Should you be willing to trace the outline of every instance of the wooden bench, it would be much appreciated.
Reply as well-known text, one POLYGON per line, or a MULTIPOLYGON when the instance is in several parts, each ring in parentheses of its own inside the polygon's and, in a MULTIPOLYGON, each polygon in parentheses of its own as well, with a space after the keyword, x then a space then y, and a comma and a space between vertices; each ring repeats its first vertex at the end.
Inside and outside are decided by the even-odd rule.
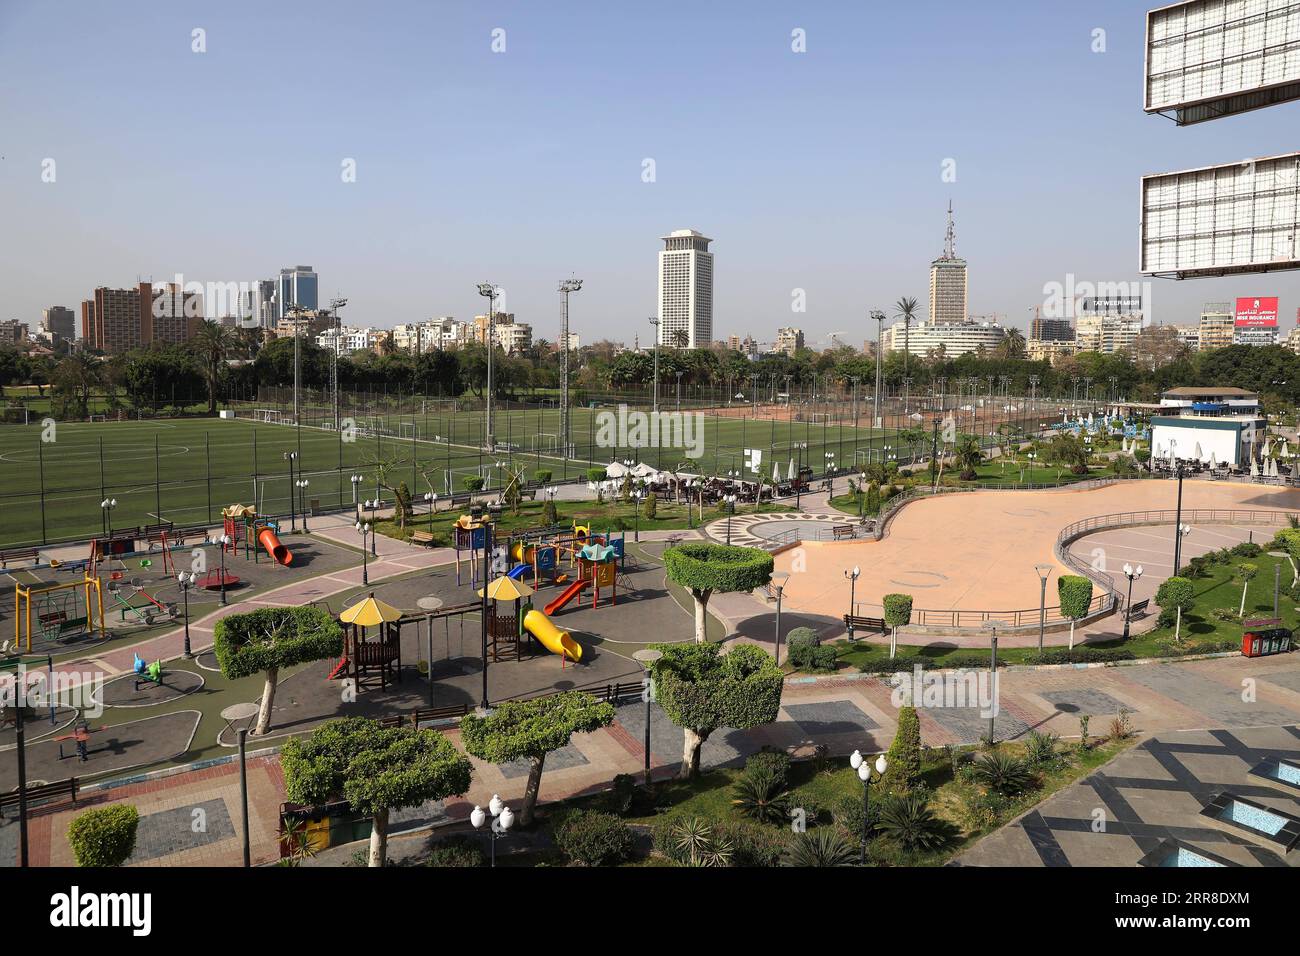
MULTIPOLYGON (((26 798, 29 809, 33 803, 43 803, 62 796, 68 796, 74 804, 79 790, 78 778, 72 777, 62 781, 26 788, 26 798)), ((19 807, 20 799, 17 791, 0 793, 0 818, 4 818, 4 810, 9 807, 19 807)))
POLYGON ((837 525, 832 527, 833 540, 851 539, 857 536, 853 525, 837 525))
POLYGON ((883 618, 868 617, 856 615, 844 614, 844 621, 846 628, 851 634, 856 630, 874 630, 884 633, 887 627, 883 618))
POLYGON ((1129 611, 1130 618, 1140 615, 1145 613, 1149 605, 1149 599, 1145 599, 1131 604, 1129 611))
POLYGON ((416 530, 412 530, 410 538, 412 543, 421 545, 427 547, 433 547, 435 539, 433 533, 426 531, 416 530))
POLYGON ((27 548, 16 548, 0 550, 0 569, 7 569, 10 562, 15 561, 25 561, 29 560, 34 564, 38 564, 40 560, 39 548, 34 547, 27 548))

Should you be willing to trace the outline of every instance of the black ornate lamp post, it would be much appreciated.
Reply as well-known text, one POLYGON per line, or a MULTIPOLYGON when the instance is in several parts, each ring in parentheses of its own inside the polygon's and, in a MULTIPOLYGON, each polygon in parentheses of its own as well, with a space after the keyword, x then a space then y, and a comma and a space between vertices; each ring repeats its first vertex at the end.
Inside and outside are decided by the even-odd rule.
POLYGON ((301 478, 294 482, 299 494, 304 528, 304 533, 309 533, 308 522, 308 513, 305 504, 305 500, 306 490, 309 485, 309 479, 301 478))
POLYGON ((732 517, 734 514, 737 497, 734 493, 730 493, 723 496, 723 500, 727 507, 726 543, 729 547, 731 544, 731 535, 732 517))
POLYGON ((1038 651, 1040 655, 1043 651, 1045 626, 1045 602, 1046 586, 1053 566, 1048 564, 1036 564, 1035 569, 1040 579, 1040 621, 1038 641, 1038 651))
POLYGON ((645 704, 645 722, 643 748, 644 752, 644 759, 643 782, 648 787, 651 781, 651 705, 654 699, 654 695, 651 671, 653 663, 662 657, 662 652, 651 648, 644 648, 633 653, 633 658, 643 665, 645 672, 643 688, 643 697, 645 704))
MULTIPOLYGON (((872 763, 859 752, 855 750, 850 759, 850 765, 856 772, 863 785, 863 821, 861 837, 861 865, 867 864, 870 827, 869 816, 869 791, 872 780, 872 763)), ((888 768, 888 761, 882 752, 874 762, 874 767, 879 779, 883 777, 888 768)))
POLYGON ((1140 564, 1135 567, 1126 562, 1122 569, 1124 574, 1128 580, 1127 597, 1125 611, 1123 639, 1128 641, 1130 634, 1130 629, 1133 582, 1143 574, 1143 568, 1140 564))
POLYGON ((182 571, 177 573, 177 580, 183 595, 184 615, 184 635, 183 656, 188 659, 193 657, 191 646, 189 609, 188 604, 188 594, 196 579, 195 573, 182 571))
MULTIPOLYGON (((855 591, 856 581, 859 577, 861 572, 859 566, 855 566, 850 570, 844 570, 843 574, 850 582, 850 601, 849 614, 851 618, 855 613, 855 591)), ((848 638, 850 642, 854 642, 855 638, 854 629, 851 623, 848 629, 848 638)))
POLYGON ((232 543, 232 537, 223 534, 219 539, 220 549, 220 564, 219 568, 220 582, 220 603, 224 605, 228 604, 227 590, 226 586, 225 561, 225 555, 227 547, 232 543))
POLYGON ((356 530, 362 535, 363 571, 363 585, 368 585, 368 560, 367 535, 371 534, 371 527, 369 523, 363 523, 359 521, 355 524, 356 530))
MULTIPOLYGON (((495 868, 495 844, 498 838, 504 838, 515 822, 515 816, 513 812, 501 799, 498 795, 494 794, 489 803, 488 811, 492 814, 489 830, 491 853, 490 852, 491 867, 495 868)), ((481 829, 488 820, 488 814, 479 806, 475 806, 470 816, 470 821, 476 830, 481 829)))
POLYGON ((297 452, 291 451, 283 452, 283 458, 288 464, 289 474, 289 478, 291 517, 291 531, 296 532, 295 484, 294 479, 294 467, 297 456, 297 452))

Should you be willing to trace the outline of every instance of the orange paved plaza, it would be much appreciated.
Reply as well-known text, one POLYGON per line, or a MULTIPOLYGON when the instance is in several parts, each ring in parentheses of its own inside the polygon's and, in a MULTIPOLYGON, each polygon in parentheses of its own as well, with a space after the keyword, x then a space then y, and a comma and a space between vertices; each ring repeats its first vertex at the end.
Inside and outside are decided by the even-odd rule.
MULTIPOLYGON (((998 491, 953 494, 907 504, 892 520, 882 541, 809 542, 776 556, 776 570, 791 572, 783 596, 787 609, 825 615, 849 606, 850 586, 842 572, 856 565, 862 570, 855 589, 858 605, 878 605, 882 595, 894 592, 911 593, 916 608, 1005 611, 1038 607, 1041 587, 1033 565, 1044 562, 1053 566, 1047 603, 1054 606, 1056 575, 1071 572, 1054 558, 1054 544, 1060 529, 1083 518, 1132 511, 1175 509, 1177 485, 1173 480, 1124 481, 1090 490, 998 491)), ((1182 505, 1186 509, 1300 509, 1300 491, 1260 485, 1185 480, 1182 505)))

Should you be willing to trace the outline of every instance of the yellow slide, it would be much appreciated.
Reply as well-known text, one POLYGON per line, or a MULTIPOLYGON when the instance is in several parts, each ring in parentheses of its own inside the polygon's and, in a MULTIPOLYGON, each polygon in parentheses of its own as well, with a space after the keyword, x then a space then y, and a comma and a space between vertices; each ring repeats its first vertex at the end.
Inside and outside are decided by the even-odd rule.
POLYGON ((561 654, 576 662, 580 660, 582 655, 582 648, 567 631, 559 630, 543 612, 534 609, 527 612, 522 625, 552 653, 561 654))

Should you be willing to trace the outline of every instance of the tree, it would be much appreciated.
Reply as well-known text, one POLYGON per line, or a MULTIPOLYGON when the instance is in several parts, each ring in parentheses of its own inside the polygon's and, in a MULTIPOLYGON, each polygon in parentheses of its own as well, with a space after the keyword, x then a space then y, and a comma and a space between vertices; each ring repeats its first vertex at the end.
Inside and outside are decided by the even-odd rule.
POLYGON ((907 794, 922 781, 921 730, 915 706, 906 703, 899 710, 896 733, 887 753, 887 767, 885 780, 895 793, 907 794))
POLYGON ((265 673, 265 685, 255 734, 264 735, 269 731, 278 675, 281 668, 341 655, 344 642, 342 628, 327 609, 306 606, 296 607, 272 607, 226 616, 217 622, 214 632, 214 649, 221 672, 230 681, 260 673, 265 673))
POLYGON ((1180 639, 1181 616, 1192 609, 1195 594, 1193 582, 1187 578, 1180 576, 1170 576, 1157 589, 1155 600, 1161 611, 1158 622, 1162 626, 1175 625, 1175 643, 1180 639))
POLYGON ((954 450, 955 461, 960 468, 960 479, 967 481, 974 480, 977 476, 977 469, 983 458, 983 454, 977 437, 967 434, 958 436, 954 450))
POLYGON ((461 723, 462 744, 471 755, 495 764, 523 759, 529 762, 529 775, 520 816, 520 825, 529 826, 533 821, 546 755, 569 744, 574 733, 588 733, 612 723, 615 713, 611 704, 598 701, 589 694, 573 691, 521 701, 509 701, 497 706, 488 716, 466 715, 461 723))
POLYGON ((1058 599, 1062 615, 1070 620, 1070 629, 1069 648, 1073 648, 1076 622, 1087 615, 1091 605, 1093 590, 1093 583, 1088 577, 1075 575, 1058 575, 1058 599))
POLYGON ((1259 569, 1258 565, 1251 563, 1241 563, 1237 569, 1237 578, 1242 581, 1243 587, 1238 617, 1244 616, 1245 605, 1247 596, 1247 592, 1250 581, 1258 574, 1259 569))
POLYGON ((100 362, 83 352, 68 357, 61 361, 55 370, 53 380, 55 394, 63 399, 63 408, 68 417, 85 418, 89 413, 89 401, 92 390, 100 381, 100 362))
POLYGON ((896 652, 897 628, 909 624, 913 605, 913 597, 907 594, 897 593, 884 595, 882 602, 885 624, 891 628, 890 649, 890 657, 894 657, 896 652))
POLYGON ((904 324, 904 342, 903 349, 904 375, 907 371, 907 364, 910 352, 910 325, 916 320, 917 300, 911 297, 902 297, 895 303, 895 312, 897 317, 901 318, 904 324))
POLYGON ((470 761, 456 749, 446 737, 432 730, 403 727, 384 728, 375 720, 357 717, 332 720, 317 727, 308 738, 291 738, 280 752, 287 799, 297 803, 315 807, 342 796, 355 811, 372 817, 368 866, 385 866, 389 811, 465 794, 470 786, 472 770, 470 761))
POLYGON ((227 326, 212 320, 203 320, 189 344, 202 362, 208 393, 208 414, 215 416, 217 412, 217 396, 221 369, 235 344, 234 332, 227 326))
POLYGON ((89 810, 77 816, 68 827, 68 839, 78 867, 119 867, 125 864, 135 850, 139 816, 136 806, 119 803, 89 810))
POLYGON ((771 722, 777 718, 785 676, 772 657, 755 645, 737 645, 724 655, 717 644, 688 643, 656 645, 664 655, 652 665, 653 690, 656 699, 670 719, 684 730, 684 752, 679 777, 686 779, 698 777, 701 747, 711 733, 721 727, 747 729, 771 722))
POLYGON ((702 643, 706 640, 706 615, 708 603, 713 592, 749 592, 769 582, 774 565, 772 554, 759 549, 702 543, 687 543, 671 548, 663 553, 668 579, 690 591, 695 601, 695 641, 702 643))

